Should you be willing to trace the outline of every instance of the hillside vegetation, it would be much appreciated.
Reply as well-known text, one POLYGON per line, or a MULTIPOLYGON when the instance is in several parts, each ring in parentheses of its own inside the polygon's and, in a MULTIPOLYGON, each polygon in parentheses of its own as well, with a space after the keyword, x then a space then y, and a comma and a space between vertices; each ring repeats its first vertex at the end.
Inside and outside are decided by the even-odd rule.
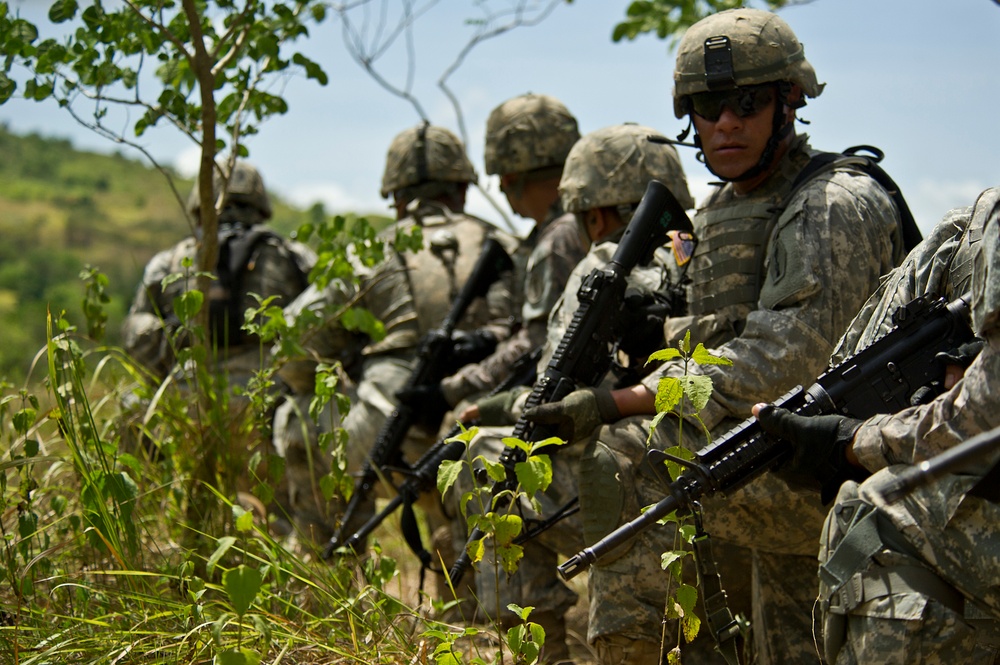
MULTIPOLYGON (((0 326, 3 332, 0 348, 0 377, 19 384, 26 378, 33 357, 45 344, 46 310, 78 312, 84 289, 78 274, 88 265, 98 269, 109 277, 108 343, 117 344, 120 324, 145 265, 155 252, 170 246, 190 232, 181 207, 163 175, 145 163, 119 154, 98 154, 74 149, 69 141, 32 135, 19 137, 0 126, 0 230, 0 326)), ((272 225, 285 235, 306 221, 319 221, 324 213, 320 207, 302 212, 274 199, 275 215, 272 225)), ((179 192, 185 197, 193 184, 191 180, 177 179, 179 192)))

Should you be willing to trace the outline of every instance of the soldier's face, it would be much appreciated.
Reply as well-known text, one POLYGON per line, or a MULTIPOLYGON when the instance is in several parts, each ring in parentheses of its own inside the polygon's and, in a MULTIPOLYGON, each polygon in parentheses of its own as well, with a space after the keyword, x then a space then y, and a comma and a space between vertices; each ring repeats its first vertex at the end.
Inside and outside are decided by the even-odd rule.
POLYGON ((776 102, 772 97, 771 101, 758 111, 747 115, 741 115, 728 106, 723 106, 716 120, 710 120, 692 111, 691 116, 696 130, 701 138, 702 149, 707 161, 715 173, 724 178, 737 178, 756 165, 762 156, 772 131, 774 109, 776 102))

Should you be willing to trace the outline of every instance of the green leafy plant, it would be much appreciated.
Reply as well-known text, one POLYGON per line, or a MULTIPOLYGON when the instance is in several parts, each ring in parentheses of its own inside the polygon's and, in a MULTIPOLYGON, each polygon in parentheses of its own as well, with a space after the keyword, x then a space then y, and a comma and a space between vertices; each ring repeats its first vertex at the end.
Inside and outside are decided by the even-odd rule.
MULTIPOLYGON (((738 8, 750 4, 745 0, 633 0, 626 9, 626 19, 615 26, 611 37, 616 42, 626 39, 632 40, 643 34, 654 33, 660 39, 669 39, 672 48, 677 43, 685 30, 698 21, 711 14, 730 9, 738 8)), ((767 0, 766 4, 772 11, 788 4, 788 0, 767 0)))
MULTIPOLYGON (((655 403, 657 413, 650 425, 650 438, 667 416, 677 418, 677 441, 683 441, 685 420, 692 419, 699 425, 710 443, 711 434, 698 414, 707 404, 713 392, 713 384, 711 376, 689 372, 692 365, 708 365, 731 366, 732 360, 710 353, 701 342, 692 348, 691 335, 689 330, 675 347, 669 347, 651 354, 648 362, 675 360, 680 359, 683 364, 683 374, 679 377, 670 376, 661 378, 658 384, 655 403)), ((670 591, 665 601, 665 617, 677 620, 678 632, 675 647, 667 653, 670 665, 680 664, 681 641, 690 642, 698 635, 702 622, 695 612, 699 589, 685 581, 683 573, 684 563, 692 556, 691 545, 697 531, 689 519, 673 513, 662 520, 662 524, 672 523, 676 526, 674 548, 661 554, 661 566, 671 579, 670 591)), ((679 444, 664 451, 681 459, 693 459, 694 453, 679 444)), ((676 479, 683 469, 677 463, 667 460, 665 464, 672 479, 676 479)))
MULTIPOLYGON (((552 482, 552 462, 550 456, 542 451, 553 446, 565 445, 565 441, 554 437, 536 442, 529 442, 506 436, 502 441, 504 447, 522 452, 525 459, 513 465, 517 483, 513 488, 505 487, 494 494, 492 484, 507 485, 507 470, 503 463, 493 461, 482 455, 454 461, 443 461, 438 471, 437 486, 442 495, 450 491, 463 472, 475 474, 474 469, 481 469, 492 482, 486 486, 478 485, 463 494, 459 500, 460 510, 470 533, 478 527, 484 535, 467 544, 471 562, 476 565, 483 561, 489 541, 499 567, 496 571, 498 585, 501 573, 508 575, 515 573, 524 551, 518 540, 522 533, 524 524, 518 508, 520 502, 526 502, 537 514, 542 512, 536 493, 545 491, 552 482)), ((507 631, 504 646, 516 663, 534 663, 544 642, 544 631, 540 625, 527 621, 532 609, 509 605, 506 609, 514 613, 523 622, 507 631)), ((473 427, 462 432, 454 438, 470 445, 480 431, 473 427)), ((495 618, 500 616, 500 607, 487 608, 487 614, 495 618)), ((454 649, 444 649, 448 659, 454 657, 454 649)))

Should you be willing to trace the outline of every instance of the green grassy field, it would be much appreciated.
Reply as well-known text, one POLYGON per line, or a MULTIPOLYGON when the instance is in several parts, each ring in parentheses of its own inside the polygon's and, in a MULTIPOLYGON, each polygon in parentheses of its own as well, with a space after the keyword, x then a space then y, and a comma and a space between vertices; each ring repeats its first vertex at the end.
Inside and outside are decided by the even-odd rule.
MULTIPOLYGON (((89 264, 109 277, 108 343, 117 344, 120 324, 145 265, 155 252, 170 246, 190 232, 183 211, 165 176, 145 163, 117 154, 100 154, 76 150, 67 140, 15 135, 0 126, 0 232, 0 339, 0 377, 19 385, 27 376, 32 359, 45 342, 46 308, 73 314, 79 311, 84 288, 78 274, 89 264)), ((304 222, 322 220, 323 209, 298 210, 277 199, 272 227, 286 235, 304 222)), ((177 177, 175 186, 185 198, 193 182, 177 177)))

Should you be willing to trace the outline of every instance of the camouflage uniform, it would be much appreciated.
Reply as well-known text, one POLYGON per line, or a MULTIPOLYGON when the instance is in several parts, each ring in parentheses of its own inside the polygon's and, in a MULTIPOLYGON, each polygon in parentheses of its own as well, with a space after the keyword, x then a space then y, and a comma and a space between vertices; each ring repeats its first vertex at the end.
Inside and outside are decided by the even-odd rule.
MULTIPOLYGON (((699 415, 714 437, 744 420, 763 395, 773 400, 797 384, 809 384, 824 370, 835 343, 869 292, 902 255, 899 214, 889 196, 872 178, 845 164, 820 172, 793 190, 793 184, 812 156, 805 136, 793 137, 784 155, 764 170, 767 179, 744 195, 737 195, 730 183, 721 187, 698 209, 693 225, 698 242, 689 271, 689 316, 667 320, 664 337, 673 344, 690 329, 692 340, 733 361, 733 367, 693 366, 687 372, 712 377, 712 398, 699 415)), ((729 496, 703 500, 706 530, 715 538, 725 587, 749 581, 749 599, 735 602, 735 610, 750 611, 757 663, 815 663, 809 617, 814 594, 815 544, 824 512, 816 497, 793 491, 769 474, 729 496)), ((650 645, 640 658, 656 660, 668 579, 659 564, 659 553, 676 548, 674 528, 650 529, 590 569, 590 641, 596 642, 602 663, 621 662, 640 642, 650 645)), ((677 117, 689 113, 687 95, 706 91, 707 43, 731 39, 735 82, 746 85, 785 80, 799 85, 807 96, 816 97, 822 89, 789 27, 776 15, 755 10, 735 10, 714 15, 690 28, 679 47, 674 92, 677 117)), ((650 417, 638 415, 598 429, 584 450, 580 471, 583 536, 588 545, 637 515, 641 507, 663 499, 663 487, 645 464, 650 417)), ((692 417, 678 428, 676 421, 664 419, 648 444, 662 450, 679 444, 693 451, 706 445, 706 436, 692 417)), ((661 377, 681 377, 686 372, 681 361, 669 361, 641 382, 655 394, 661 377)))
MULTIPOLYGON (((514 360, 544 343, 548 316, 563 290, 570 273, 586 252, 588 241, 571 213, 564 213, 557 200, 542 223, 537 224, 522 244, 515 257, 517 275, 523 280, 514 289, 522 297, 518 331, 509 339, 501 342, 491 356, 477 364, 469 365, 441 382, 441 389, 448 404, 455 406, 464 399, 483 395, 507 378, 514 360)), ((487 172, 492 175, 519 174, 526 178, 540 178, 557 176, 570 149, 579 137, 576 120, 560 102, 548 96, 528 94, 508 100, 493 110, 488 120, 485 159, 487 172)))
MULTIPOLYGON (((396 394, 410 377, 420 339, 441 324, 475 264, 487 237, 497 237, 505 247, 513 247, 513 240, 482 220, 450 209, 438 202, 417 199, 406 208, 410 215, 382 232, 382 239, 390 242, 398 230, 409 232, 417 225, 421 226, 426 248, 406 255, 393 252, 374 269, 357 265, 358 287, 336 279, 321 290, 311 285, 284 313, 293 322, 304 309, 331 314, 348 303, 365 308, 384 324, 386 336, 376 343, 345 331, 337 317, 327 317, 305 342, 310 357, 287 364, 280 373, 297 396, 277 409, 274 432, 275 449, 286 458, 290 502, 298 526, 321 542, 330 536, 342 505, 325 501, 317 481, 330 470, 330 455, 314 446, 318 432, 343 427, 347 433, 347 471, 360 471, 382 426, 396 406, 396 394), (341 419, 332 404, 315 424, 308 418, 316 360, 338 360, 358 366, 356 386, 346 391, 352 402, 349 413, 341 419)), ((389 149, 383 195, 408 190, 412 193, 433 193, 440 183, 465 184, 476 179, 461 142, 445 129, 423 125, 399 134, 389 149)), ((457 327, 463 330, 488 329, 499 339, 506 338, 511 314, 510 284, 498 281, 485 298, 474 301, 457 327)), ((435 439, 418 425, 412 427, 403 449, 407 459, 416 459, 435 439)))
POLYGON ((990 466, 987 462, 976 471, 949 475, 888 505, 881 500, 881 491, 908 465, 923 461, 999 424, 1000 402, 990 386, 1000 370, 1000 333, 997 326, 1000 301, 997 273, 1000 268, 1000 188, 984 191, 974 207, 951 211, 921 246, 886 281, 864 309, 842 342, 843 354, 860 347, 891 325, 890 316, 898 305, 919 294, 928 293, 952 299, 965 293, 972 282, 972 326, 988 343, 955 387, 928 404, 866 421, 854 436, 853 449, 861 463, 876 474, 861 484, 845 482, 826 521, 820 551, 820 582, 825 654, 830 664, 877 663, 946 663, 953 665, 1000 662, 1000 633, 996 619, 1000 617, 1000 513, 997 504, 969 493, 990 466), (865 524, 876 524, 877 539, 866 535, 865 524), (868 547, 852 557, 850 550, 861 542, 868 547))
MULTIPOLYGON (((578 141, 568 155, 559 188, 562 202, 566 209, 578 215, 592 209, 615 208, 625 224, 629 220, 651 179, 658 179, 667 185, 685 208, 694 206, 675 148, 664 143, 649 142, 646 138, 659 136, 654 129, 637 125, 617 125, 592 132, 578 141)), ((562 616, 576 601, 576 594, 557 578, 555 568, 557 554, 573 554, 582 547, 579 521, 569 517, 524 545, 524 555, 515 574, 508 578, 493 561, 491 549, 476 570, 477 599, 486 612, 492 613, 495 607, 505 608, 509 603, 535 607, 532 619, 538 621, 539 616, 562 616)), ((565 288, 549 315, 546 338, 538 368, 539 376, 543 373, 578 308, 578 291, 584 279, 595 269, 603 267, 612 259, 625 226, 594 243, 569 276, 565 288)), ((542 510, 540 515, 525 501, 520 506, 521 514, 529 521, 551 516, 579 493, 577 480, 580 446, 561 448, 553 457, 553 479, 547 491, 537 496, 542 510)), ((672 269, 676 264, 670 251, 660 248, 649 265, 636 267, 628 278, 629 292, 650 293, 666 289, 668 281, 677 278, 672 269)), ((501 439, 511 434, 511 428, 482 428, 470 451, 470 455, 498 459, 504 449, 501 439)), ((449 495, 453 501, 472 488, 472 477, 462 476, 449 495)), ((454 522, 456 542, 464 542, 467 527, 460 519, 454 522)), ((519 404, 510 415, 510 421, 517 420, 520 408, 519 404)), ((550 639, 551 625, 546 627, 550 639)))
MULTIPOLYGON (((192 235, 171 248, 159 253, 147 264, 143 277, 123 326, 124 347, 131 356, 162 378, 173 369, 174 361, 174 337, 181 323, 173 312, 173 300, 194 286, 196 279, 192 274, 162 287, 162 280, 172 274, 191 274, 197 267, 185 268, 183 262, 188 259, 195 263, 199 238, 192 235)), ((307 275, 316 259, 312 250, 300 243, 283 239, 272 233, 265 233, 249 255, 243 280, 242 304, 237 309, 240 313, 258 304, 249 294, 254 293, 266 298, 276 295, 278 305, 288 304, 305 288, 307 275)), ((252 166, 238 161, 233 175, 226 180, 226 192, 219 220, 220 239, 242 226, 251 228, 253 232, 271 216, 271 207, 259 174, 252 166)), ((259 371, 267 360, 258 339, 248 335, 238 344, 221 344, 214 357, 217 371, 225 373, 232 384, 245 385, 255 371, 259 371)), ((189 200, 189 212, 197 219, 199 204, 196 187, 189 200)), ((213 282, 206 297, 206 307, 211 301, 219 282, 213 282)), ((215 185, 218 190, 223 185, 217 175, 215 185)))

